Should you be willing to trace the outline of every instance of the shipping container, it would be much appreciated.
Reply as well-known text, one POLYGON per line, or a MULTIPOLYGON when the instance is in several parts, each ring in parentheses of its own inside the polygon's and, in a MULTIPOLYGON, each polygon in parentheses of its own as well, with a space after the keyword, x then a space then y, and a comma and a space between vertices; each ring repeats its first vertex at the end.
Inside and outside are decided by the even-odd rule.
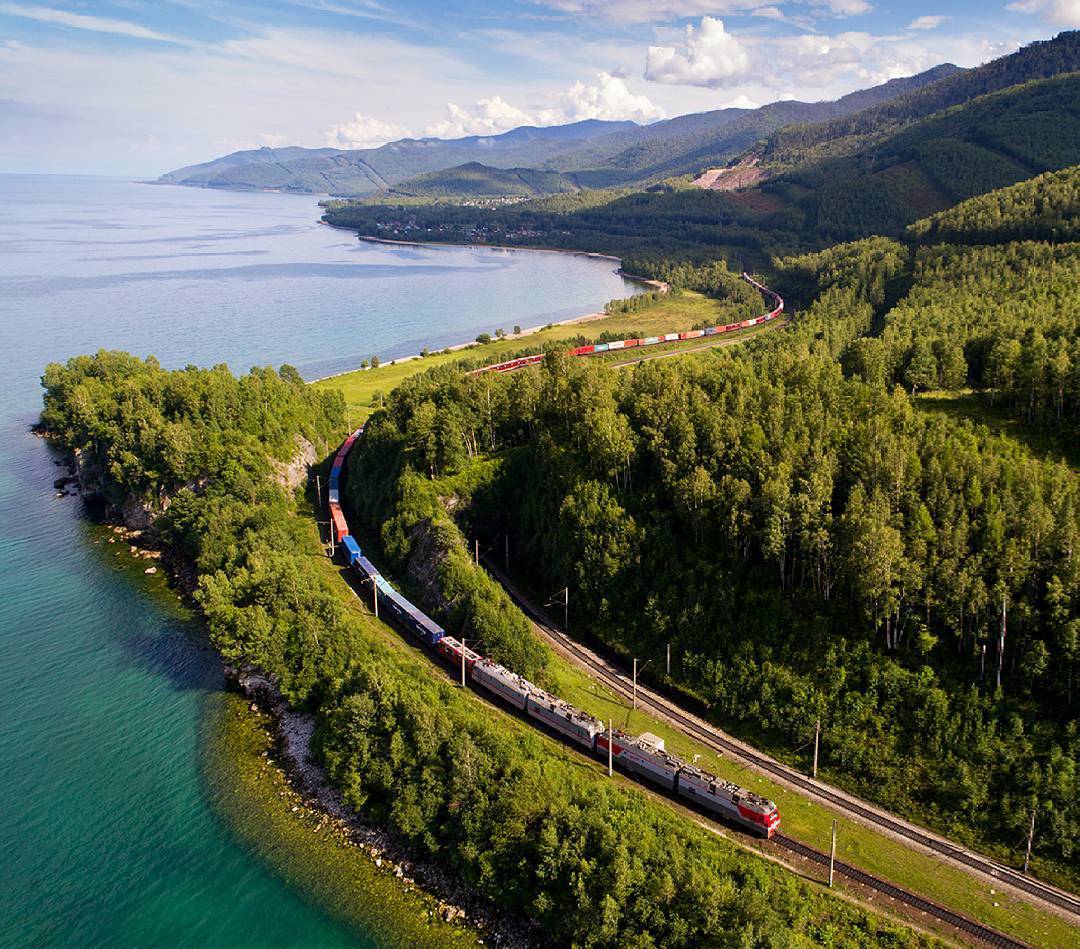
POLYGON ((616 350, 624 348, 624 341, 612 341, 607 344, 607 350, 616 350))
POLYGON ((340 503, 340 491, 336 488, 331 488, 328 493, 328 499, 329 503, 334 504, 340 503))
POLYGON ((599 343, 594 345, 594 352, 599 353, 604 352, 608 350, 610 344, 606 343, 599 343))
POLYGON ((346 559, 347 564, 351 566, 361 557, 361 549, 355 540, 351 535, 347 535, 342 539, 342 544, 346 559))
POLYGON ((642 340, 642 345, 653 345, 658 343, 661 341, 661 337, 654 336, 652 337, 647 337, 642 340))

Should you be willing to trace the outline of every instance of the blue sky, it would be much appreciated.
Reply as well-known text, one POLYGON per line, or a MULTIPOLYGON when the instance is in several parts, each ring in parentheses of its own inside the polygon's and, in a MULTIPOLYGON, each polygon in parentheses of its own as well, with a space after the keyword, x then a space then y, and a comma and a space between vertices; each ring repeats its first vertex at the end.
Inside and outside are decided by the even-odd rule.
POLYGON ((587 118, 630 119, 641 122, 733 105, 751 107, 784 98, 823 100, 948 61, 969 67, 1080 24, 1080 0, 975 0, 887 3, 870 0, 425 0, 219 0, 118 0, 111 2, 0 2, 0 170, 151 175, 241 148, 275 145, 366 147, 404 136, 493 134, 521 124, 553 124, 587 118))

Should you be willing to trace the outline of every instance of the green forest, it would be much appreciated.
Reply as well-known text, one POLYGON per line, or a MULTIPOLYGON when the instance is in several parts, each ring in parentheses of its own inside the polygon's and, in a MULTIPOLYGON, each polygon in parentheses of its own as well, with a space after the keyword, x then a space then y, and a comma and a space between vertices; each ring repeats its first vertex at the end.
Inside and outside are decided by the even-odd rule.
MULTIPOLYGON (((989 403, 1014 415, 1022 433, 1077 423, 1078 383, 1076 245, 1036 241, 919 245, 931 224, 914 227, 908 243, 878 237, 776 262, 768 281, 800 308, 793 327, 723 352, 650 363, 625 371, 552 353, 537 371, 470 379, 443 368, 406 380, 369 424, 372 476, 362 479, 353 500, 371 523, 431 516, 430 498, 451 499, 455 519, 494 546, 509 535, 519 575, 538 590, 572 588, 571 626, 621 654, 657 659, 671 642, 675 661, 670 684, 705 704, 714 720, 789 759, 800 761, 818 719, 822 724, 822 768, 827 778, 960 840, 1015 858, 1034 808, 1039 824, 1034 847, 1043 871, 1074 884, 1079 817, 1077 671, 1080 647, 1080 478, 1065 462, 1035 454, 1016 438, 920 408, 912 393, 973 385, 989 403)), ((950 227, 983 220, 983 206, 1003 209, 1001 227, 1037 236, 1037 221, 1056 233, 1031 187, 1019 187, 956 209, 950 227)), ((738 279, 716 264, 657 266, 654 275, 720 293, 738 279)), ((1066 176, 1055 176, 1039 187, 1064 188, 1066 176)))
MULTIPOLYGON (((211 641, 229 663, 255 665, 275 679, 288 701, 317 715, 317 752, 350 804, 407 841, 419 854, 439 862, 489 899, 536 922, 552 943, 691 946, 815 943, 836 946, 925 945, 925 939, 813 888, 792 874, 706 831, 622 782, 615 782, 531 728, 457 688, 414 651, 394 646, 328 565, 315 536, 302 486, 294 495, 283 486, 276 463, 291 458, 300 438, 311 442, 323 458, 335 448, 344 426, 341 396, 306 387, 293 369, 260 369, 236 379, 224 367, 170 371, 123 353, 103 352, 46 368, 43 424, 52 439, 100 470, 101 488, 116 505, 130 498, 156 503, 161 513, 154 526, 206 617, 211 641)), ((506 596, 468 565, 455 562, 461 608, 477 610, 484 625, 506 596)), ((514 665, 543 664, 545 651, 525 627, 514 665)))

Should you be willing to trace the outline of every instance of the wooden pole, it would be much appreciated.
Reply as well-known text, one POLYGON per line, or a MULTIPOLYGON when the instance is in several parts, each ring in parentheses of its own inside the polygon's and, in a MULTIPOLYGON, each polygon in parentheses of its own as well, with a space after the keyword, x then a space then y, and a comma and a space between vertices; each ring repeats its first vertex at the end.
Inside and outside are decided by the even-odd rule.
POLYGON ((819 745, 820 727, 820 719, 817 719, 815 725, 814 751, 813 760, 813 776, 816 780, 818 772, 819 745))
POLYGON ((608 742, 608 775, 610 778, 613 774, 613 732, 612 721, 609 719, 607 736, 608 742))
POLYGON ((1036 810, 1033 805, 1031 816, 1027 846, 1023 869, 1024 874, 1028 873, 1029 866, 1033 845, 1033 839, 1035 826, 1036 810))
POLYGON ((837 821, 833 818, 832 825, 832 832, 830 856, 829 869, 829 887, 832 888, 834 881, 834 871, 836 850, 837 832, 837 821))

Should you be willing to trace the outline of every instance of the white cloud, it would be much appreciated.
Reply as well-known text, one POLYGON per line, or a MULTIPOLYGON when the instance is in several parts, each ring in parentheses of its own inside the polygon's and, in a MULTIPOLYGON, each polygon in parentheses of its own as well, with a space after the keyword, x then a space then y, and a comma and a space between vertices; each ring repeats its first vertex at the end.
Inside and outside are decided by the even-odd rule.
POLYGON ((95 16, 73 13, 67 11, 37 6, 25 6, 16 4, 0 3, 0 13, 65 27, 93 32, 117 35, 140 39, 185 45, 190 45, 189 41, 157 32, 130 22, 95 16))
POLYGON ((925 15, 917 18, 908 25, 908 29, 919 30, 929 30, 934 29, 950 17, 939 15, 925 15))
POLYGON ((429 126, 424 132, 425 137, 456 138, 474 135, 486 136, 499 134, 519 126, 536 124, 534 117, 496 95, 476 102, 471 110, 452 103, 446 104, 447 118, 443 121, 429 126))
POLYGON ((331 147, 347 149, 352 148, 374 148, 392 141, 411 136, 411 132, 403 126, 386 122, 374 117, 364 115, 357 112, 349 122, 333 125, 325 130, 325 144, 331 147))
POLYGON ((1069 27, 1080 27, 1080 0, 1018 0, 1007 5, 1007 9, 1028 14, 1037 14, 1044 20, 1056 26, 1069 27))
POLYGON ((588 119, 598 119, 616 121, 628 119, 639 122, 649 122, 663 117, 664 112, 646 96, 632 93, 622 78, 602 71, 597 76, 597 83, 590 86, 578 81, 562 96, 562 109, 563 121, 573 122, 588 119))
MULTIPOLYGON (((601 17, 623 24, 632 24, 660 22, 697 17, 710 14, 721 14, 753 10, 761 6, 761 0, 533 0, 533 2, 564 13, 579 14, 591 17, 601 17)), ((838 0, 838 2, 860 2, 860 0, 838 0)))
POLYGON ((864 0, 819 0, 813 5, 827 7, 830 13, 836 16, 852 16, 866 13, 873 9, 872 5, 864 0))
POLYGON ((628 120, 647 122, 663 117, 664 112, 646 96, 632 93, 623 79, 606 72, 600 72, 594 86, 578 81, 556 99, 555 105, 527 111, 508 102, 499 96, 478 100, 471 109, 452 103, 447 104, 447 119, 424 130, 425 137, 456 138, 472 135, 495 135, 523 125, 548 126, 592 119, 613 121, 628 120))
POLYGON ((645 78, 657 82, 680 85, 692 85, 713 88, 731 84, 732 80, 746 74, 750 64, 750 54, 739 40, 726 31, 722 20, 707 16, 702 18, 698 28, 688 24, 685 29, 686 41, 682 50, 669 46, 654 46, 649 48, 646 61, 645 78))

